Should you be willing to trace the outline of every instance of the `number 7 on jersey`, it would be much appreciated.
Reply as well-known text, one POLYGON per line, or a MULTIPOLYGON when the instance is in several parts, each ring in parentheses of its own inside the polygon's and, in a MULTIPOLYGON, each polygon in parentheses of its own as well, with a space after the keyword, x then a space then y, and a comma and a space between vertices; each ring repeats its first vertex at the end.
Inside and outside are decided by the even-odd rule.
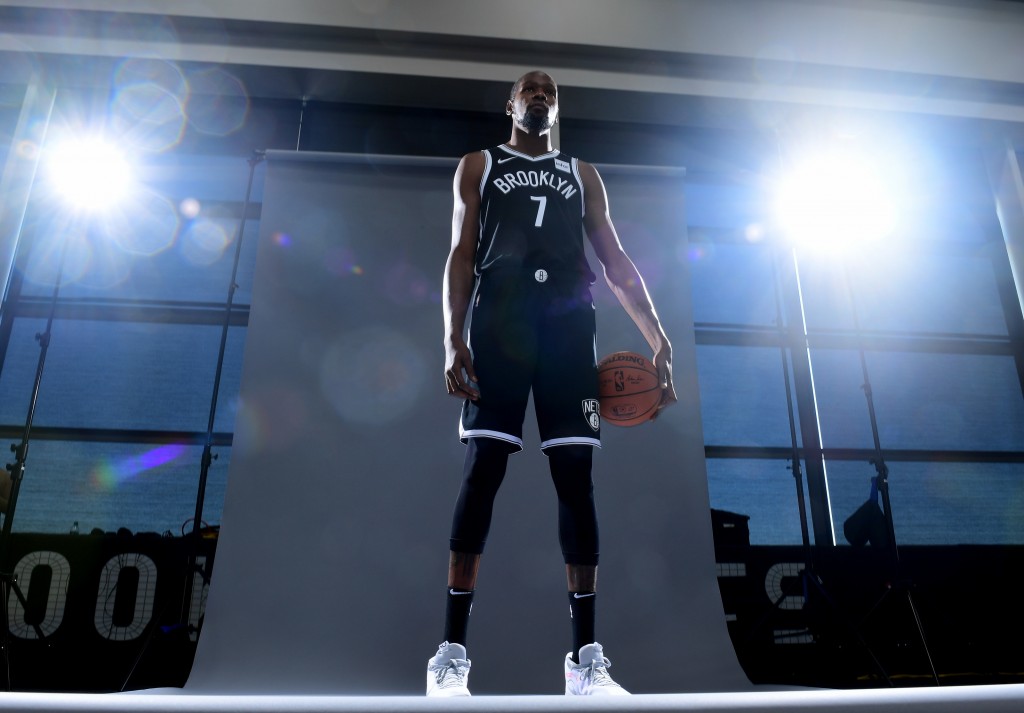
POLYGON ((535 221, 535 227, 542 227, 546 204, 547 196, 530 196, 530 201, 537 201, 539 204, 537 214, 535 221))

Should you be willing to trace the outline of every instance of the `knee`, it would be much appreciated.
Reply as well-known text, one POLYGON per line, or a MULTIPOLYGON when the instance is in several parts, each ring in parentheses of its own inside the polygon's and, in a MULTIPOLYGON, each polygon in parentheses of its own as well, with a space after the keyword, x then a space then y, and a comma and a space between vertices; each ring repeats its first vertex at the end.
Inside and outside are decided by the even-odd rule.
POLYGON ((559 499, 565 502, 587 502, 593 500, 592 459, 592 447, 579 445, 553 447, 549 453, 549 463, 552 477, 559 499))
POLYGON ((570 475, 581 474, 589 475, 592 468, 593 450, 591 446, 573 444, 553 447, 545 451, 548 458, 551 471, 553 476, 564 474, 570 475))
POLYGON ((467 452, 467 462, 472 463, 476 462, 483 463, 499 463, 503 465, 515 448, 512 444, 495 438, 485 437, 476 437, 468 439, 467 452))
POLYGON ((467 485, 473 488, 481 488, 496 491, 502 482, 505 473, 509 452, 509 444, 492 438, 474 438, 469 441, 464 471, 465 481, 467 485))

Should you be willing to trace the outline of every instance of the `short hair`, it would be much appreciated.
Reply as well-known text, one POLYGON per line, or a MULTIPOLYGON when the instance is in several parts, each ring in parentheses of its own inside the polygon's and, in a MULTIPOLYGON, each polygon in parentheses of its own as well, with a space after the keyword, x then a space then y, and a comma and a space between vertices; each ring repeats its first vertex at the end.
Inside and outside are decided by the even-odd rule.
POLYGON ((524 74, 517 79, 513 84, 510 90, 509 98, 514 101, 518 88, 526 74, 524 74))
POLYGON ((525 73, 518 78, 513 84, 511 88, 509 98, 514 101, 516 93, 522 81, 526 76, 539 73, 544 74, 554 81, 554 80, 548 73, 541 70, 532 70, 525 73))

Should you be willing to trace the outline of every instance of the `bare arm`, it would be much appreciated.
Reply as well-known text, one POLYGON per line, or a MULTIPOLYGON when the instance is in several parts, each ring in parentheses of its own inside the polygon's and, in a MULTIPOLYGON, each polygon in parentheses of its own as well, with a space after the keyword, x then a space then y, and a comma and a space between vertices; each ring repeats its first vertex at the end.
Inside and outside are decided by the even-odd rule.
POLYGON ((454 200, 451 249, 445 266, 443 290, 443 299, 445 363, 445 380, 448 394, 460 398, 478 399, 479 395, 470 351, 465 340, 465 323, 473 288, 476 247, 478 238, 480 202, 479 185, 485 164, 482 152, 464 156, 456 171, 453 186, 454 200))
POLYGON ((672 378, 672 350, 670 342, 661 324, 643 280, 636 267, 623 248, 610 218, 606 192, 599 174, 592 165, 579 161, 580 174, 585 190, 585 207, 584 224, 587 235, 603 267, 606 280, 610 288, 643 335, 651 348, 662 388, 662 397, 659 410, 677 401, 672 378))

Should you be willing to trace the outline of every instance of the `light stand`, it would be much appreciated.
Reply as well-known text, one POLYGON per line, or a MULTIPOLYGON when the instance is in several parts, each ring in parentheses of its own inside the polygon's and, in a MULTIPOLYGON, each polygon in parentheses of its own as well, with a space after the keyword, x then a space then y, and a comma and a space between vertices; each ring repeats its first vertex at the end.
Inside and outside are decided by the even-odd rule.
MULTIPOLYGON (((227 342, 232 317, 234 296, 238 287, 237 280, 245 225, 250 204, 256 167, 265 159, 265 151, 255 151, 248 161, 250 167, 245 195, 235 236, 235 249, 225 308, 206 431, 202 455, 195 510, 191 530, 188 534, 188 557, 185 569, 185 578, 178 622, 174 628, 187 631, 189 636, 198 635, 202 625, 201 618, 194 626, 190 619, 197 575, 205 586, 209 584, 209 574, 206 566, 201 566, 199 557, 202 535, 203 514, 209 470, 217 456, 212 453, 215 422, 227 342)), ((153 625, 146 640, 120 688, 124 691, 159 627, 153 625)))
POLYGON ((250 205, 256 167, 265 157, 265 152, 257 151, 248 160, 250 168, 245 196, 242 207, 242 211, 235 237, 235 250, 231 275, 228 290, 209 412, 208 424, 202 457, 195 512, 191 535, 194 545, 189 568, 190 572, 195 566, 195 552, 198 548, 208 474, 211 465, 216 456, 212 455, 213 437, 219 392, 233 307, 234 294, 238 287, 236 280, 239 266, 243 238, 248 209, 250 205))
POLYGON ((859 344, 858 350, 863 380, 862 388, 865 395, 873 439, 874 457, 870 462, 876 469, 876 485, 882 501, 882 508, 887 534, 887 547, 890 559, 893 582, 887 583, 886 589, 865 617, 864 621, 868 620, 891 595, 899 596, 905 601, 909 609, 933 679, 936 686, 940 685, 939 678, 932 659, 923 627, 911 591, 911 583, 903 575, 898 546, 895 535, 894 522, 888 484, 889 471, 885 462, 881 446, 871 383, 869 376, 863 339, 853 287, 848 268, 844 265, 844 277, 850 302, 854 325, 859 344))
MULTIPOLYGON (((11 691, 10 660, 10 622, 8 618, 8 602, 12 593, 16 596, 24 611, 27 611, 27 601, 13 571, 9 571, 10 543, 13 521, 21 485, 24 477, 31 433, 56 311, 69 239, 65 234, 62 241, 48 318, 43 332, 35 334, 40 350, 24 426, 20 443, 11 445, 11 450, 15 455, 14 462, 6 464, 6 469, 10 474, 10 490, 3 518, 3 524, 0 534, 0 584, 3 592, 3 600, 0 604, 4 607, 4 636, 3 647, 7 690, 11 691)), ((31 623, 37 638, 43 639, 44 635, 38 623, 31 623)))
MULTIPOLYGON (((821 589, 821 584, 813 569, 813 562, 801 469, 795 417, 789 372, 790 368, 785 344, 781 344, 780 350, 791 442, 791 470, 794 477, 797 497, 802 543, 805 561, 805 565, 800 577, 812 579, 817 587, 821 589)), ((777 257, 773 251, 773 274, 776 321, 781 331, 784 327, 781 300, 779 293, 779 279, 777 257)))
MULTIPOLYGON (((815 570, 813 552, 810 539, 802 471, 790 377, 790 366, 785 340, 780 346, 780 353, 786 399, 791 448, 790 466, 794 479, 798 508, 804 562, 799 574, 805 608, 810 608, 814 600, 812 593, 826 603, 834 616, 841 620, 844 626, 866 653, 887 683, 892 687, 892 682, 877 658, 858 631, 840 611, 835 601, 830 595, 821 579, 815 570)), ((773 273, 773 293, 776 315, 776 322, 780 331, 784 330, 781 290, 777 253, 773 251, 772 269, 773 273)), ((786 596, 782 594, 772 605, 777 608, 786 596)))

